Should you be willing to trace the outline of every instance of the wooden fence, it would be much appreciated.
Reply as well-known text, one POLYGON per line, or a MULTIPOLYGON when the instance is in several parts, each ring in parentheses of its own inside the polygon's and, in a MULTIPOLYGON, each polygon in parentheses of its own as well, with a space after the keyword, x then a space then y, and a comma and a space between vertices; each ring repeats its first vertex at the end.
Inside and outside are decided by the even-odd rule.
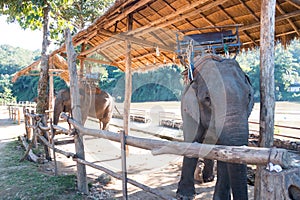
POLYGON ((26 108, 35 110, 36 104, 37 103, 25 101, 20 101, 22 102, 16 103, 17 102, 10 103, 6 105, 8 109, 9 113, 9 119, 14 120, 12 121, 16 122, 19 126, 21 121, 22 116, 22 112, 23 112, 22 108, 26 107, 26 108))
MULTIPOLYGON (((63 151, 55 146, 54 141, 54 136, 53 131, 66 133, 67 134, 76 134, 80 133, 81 136, 87 135, 110 140, 122 143, 123 148, 121 150, 122 154, 122 163, 126 166, 125 144, 143 149, 150 150, 154 155, 169 154, 212 159, 226 162, 252 164, 257 165, 266 165, 269 163, 277 164, 286 169, 294 165, 290 157, 290 153, 284 149, 278 149, 246 147, 211 145, 194 143, 176 142, 160 140, 140 138, 117 133, 101 130, 90 129, 84 127, 74 120, 70 118, 63 112, 61 116, 71 124, 75 128, 71 130, 68 130, 59 126, 54 126, 51 121, 49 126, 43 122, 43 116, 32 113, 27 109, 24 110, 25 126, 27 135, 27 139, 31 139, 31 141, 27 148, 23 159, 29 155, 37 137, 44 143, 45 147, 46 157, 49 157, 50 148, 53 153, 54 161, 56 161, 55 154, 59 153, 71 158, 78 163, 92 167, 105 172, 115 178, 123 180, 123 197, 127 196, 127 190, 125 186, 129 183, 145 191, 156 195, 161 199, 172 199, 174 198, 161 193, 161 192, 156 189, 137 182, 126 177, 126 169, 123 169, 123 173, 119 174, 103 167, 78 157, 76 153, 63 151), (50 139, 48 136, 47 132, 50 133, 50 139)), ((35 162, 42 162, 39 158, 35 158, 35 162)), ((284 175, 285 177, 288 173, 286 171, 284 175)), ((266 191, 268 186, 266 185, 266 191)))

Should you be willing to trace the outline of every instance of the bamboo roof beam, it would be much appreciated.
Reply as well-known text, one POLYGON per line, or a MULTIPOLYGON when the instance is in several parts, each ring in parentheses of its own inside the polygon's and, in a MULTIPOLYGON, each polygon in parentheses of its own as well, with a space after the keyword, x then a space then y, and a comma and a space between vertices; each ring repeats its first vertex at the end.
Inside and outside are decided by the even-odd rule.
POLYGON ((104 61, 102 60, 92 58, 80 56, 77 56, 78 59, 84 59, 84 61, 88 61, 97 63, 102 64, 111 65, 109 66, 114 66, 118 67, 117 63, 104 61))
MULTIPOLYGON (((300 35, 300 33, 296 26, 292 21, 292 20, 288 18, 289 19, 286 19, 293 29, 295 30, 298 35, 299 37, 300 35)), ((277 3, 276 2, 276 7, 279 12, 283 15, 285 15, 286 14, 279 4, 277 3)))
POLYGON ((110 33, 111 37, 109 40, 83 52, 79 55, 83 56, 88 55, 101 48, 103 48, 112 44, 116 42, 119 40, 123 41, 128 40, 133 43, 140 45, 143 45, 151 47, 157 47, 165 51, 169 51, 174 52, 175 50, 175 44, 171 46, 167 46, 149 41, 141 39, 135 37, 122 34, 118 34, 116 35, 106 30, 102 29, 98 31, 100 31, 105 33, 109 35, 110 33))
POLYGON ((299 9, 300 9, 300 4, 299 0, 285 0, 288 2, 292 5, 299 9))
MULTIPOLYGON (((300 10, 299 10, 283 15, 279 16, 275 18, 275 22, 277 22, 293 17, 300 15, 300 10)), ((258 23, 252 23, 254 24, 247 25, 240 27, 240 31, 246 30, 254 28, 260 27, 260 22, 256 22, 258 23)))
POLYGON ((252 15, 257 22, 260 22, 260 18, 256 16, 256 15, 249 7, 246 3, 241 0, 239 0, 239 1, 247 10, 251 15, 252 13, 252 15))
MULTIPOLYGON (((136 29, 132 32, 129 34, 133 34, 142 35, 151 31, 152 31, 171 25, 177 22, 193 16, 197 15, 202 12, 204 12, 219 5, 224 3, 228 1, 229 0, 217 0, 200 8, 190 12, 183 15, 180 15, 184 12, 185 12, 197 6, 188 6, 184 8, 177 11, 177 12, 171 14, 166 17, 153 21, 151 24, 147 25, 140 29, 136 29), (171 19, 170 18, 169 16, 176 17, 172 19, 171 19), (170 19, 170 20, 166 20, 166 18, 170 19), (179 11, 183 12, 181 14, 179 11)), ((192 5, 196 3, 201 1, 197 1, 192 4, 189 5, 192 5)))
MULTIPOLYGON (((143 34, 143 32, 151 32, 148 30, 152 27, 154 27, 161 26, 159 25, 169 21, 170 19, 175 18, 179 16, 185 12, 194 8, 208 1, 209 0, 198 0, 200 1, 196 1, 182 8, 177 10, 177 11, 166 16, 162 18, 160 18, 140 28, 136 29, 131 32, 131 34, 137 34, 135 33, 143 34)), ((227 0, 221 0, 223 1, 229 1, 227 0)), ((182 20, 181 18, 180 20, 182 20)))
MULTIPOLYGON (((201 13, 198 14, 211 26, 215 26, 215 24, 204 15, 201 13)), ((218 31, 220 31, 220 28, 214 28, 218 31)))
MULTIPOLYGON (((296 33, 296 31, 291 31, 289 32, 282 33, 280 34, 276 34, 275 37, 276 38, 288 35, 296 33)), ((251 42, 246 42, 242 44, 248 45, 253 43, 251 42)), ((260 39, 255 40, 256 43, 259 43, 260 41, 260 39)))
POLYGON ((127 9, 128 10, 121 11, 121 13, 120 13, 115 17, 111 19, 109 19, 109 21, 105 23, 103 27, 105 28, 103 29, 107 29, 109 28, 113 25, 118 21, 120 21, 128 16, 128 14, 129 14, 135 11, 139 8, 143 6, 152 1, 154 0, 142 0, 144 1, 139 1, 132 6, 127 9))
MULTIPOLYGON (((220 5, 218 6, 223 13, 235 24, 238 24, 234 18, 220 5)), ((245 30, 240 32, 243 32, 243 35, 244 33, 247 38, 248 36, 248 39, 252 41, 257 47, 258 45, 246 31, 245 30)))

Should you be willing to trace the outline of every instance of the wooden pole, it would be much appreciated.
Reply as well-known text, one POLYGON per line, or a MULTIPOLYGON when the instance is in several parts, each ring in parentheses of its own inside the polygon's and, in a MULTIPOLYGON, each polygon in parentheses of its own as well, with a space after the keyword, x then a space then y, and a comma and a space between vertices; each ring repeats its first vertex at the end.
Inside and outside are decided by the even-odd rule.
MULTIPOLYGON (((68 63, 68 67, 70 78, 70 84, 71 100, 72 112, 74 119, 76 119, 82 125, 82 121, 80 105, 80 98, 79 93, 78 80, 76 66, 76 58, 77 56, 73 46, 70 31, 69 29, 66 29, 65 33, 66 37, 67 59, 68 63)), ((88 189, 86 173, 86 166, 80 163, 77 163, 77 182, 78 190, 83 193, 88 194, 88 189)), ((83 140, 82 136, 78 133, 79 134, 75 134, 74 138, 76 154, 78 158, 85 159, 84 151, 84 147, 83 140)))
POLYGON ((53 73, 50 73, 49 76, 49 109, 50 113, 49 114, 49 119, 51 115, 50 114, 53 108, 54 98, 54 86, 53 73))
MULTIPOLYGON (((261 14, 260 47, 260 133, 259 146, 264 147, 269 147, 273 146, 274 122, 275 97, 274 82, 274 46, 275 24, 275 10, 276 0, 262 0, 261 5, 261 14)), ((263 167, 259 165, 256 173, 255 186, 255 199, 261 199, 260 195, 260 191, 262 186, 261 174, 263 167)))
POLYGON ((121 144, 121 150, 122 166, 122 185, 123 199, 126 200, 128 199, 127 188, 127 175, 126 152, 126 140, 125 133, 126 132, 122 131, 121 144))
MULTIPOLYGON (((124 110, 124 127, 125 135, 128 135, 129 131, 130 111, 131 98, 132 88, 132 82, 131 57, 131 42, 128 40, 126 40, 125 43, 125 51, 126 49, 125 58, 125 91, 124 110)), ((133 19, 132 14, 129 14, 127 18, 127 29, 128 31, 132 30, 132 25, 133 19)), ((126 146, 126 151, 127 155, 129 153, 128 148, 128 146, 126 146)))

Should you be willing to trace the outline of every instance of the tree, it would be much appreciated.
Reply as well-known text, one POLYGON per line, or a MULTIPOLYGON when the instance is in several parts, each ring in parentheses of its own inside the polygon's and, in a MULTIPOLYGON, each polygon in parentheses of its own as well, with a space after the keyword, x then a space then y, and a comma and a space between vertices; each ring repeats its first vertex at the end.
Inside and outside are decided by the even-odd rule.
POLYGON ((21 27, 25 29, 29 28, 33 30, 38 29, 43 29, 43 39, 41 57, 41 68, 38 89, 38 96, 37 113, 44 113, 48 106, 48 99, 47 94, 49 78, 48 71, 49 73, 49 63, 48 65, 49 55, 48 48, 50 43, 49 39, 49 35, 56 39, 59 38, 59 33, 73 22, 75 27, 79 28, 83 28, 85 24, 84 22, 88 20, 92 20, 99 16, 101 11, 105 10, 106 7, 112 0, 95 1, 91 0, 76 0, 72 1, 64 0, 54 0, 50 1, 44 0, 38 0, 26 1, 12 0, 8 1, 4 0, 0 0, 0 14, 7 15, 8 22, 13 22, 17 21, 21 27), (49 23, 49 16, 53 18, 52 23, 49 23), (80 24, 76 24, 78 20, 79 18, 80 24), (49 31, 49 26, 51 27, 51 31, 49 31))

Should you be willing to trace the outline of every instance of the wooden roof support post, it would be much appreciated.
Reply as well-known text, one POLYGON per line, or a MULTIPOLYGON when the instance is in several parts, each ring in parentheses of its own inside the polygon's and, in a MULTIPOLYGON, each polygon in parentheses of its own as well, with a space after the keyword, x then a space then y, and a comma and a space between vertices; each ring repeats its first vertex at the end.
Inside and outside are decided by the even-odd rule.
MULTIPOLYGON (((79 72, 79 78, 82 79, 83 78, 84 68, 84 61, 85 59, 84 58, 80 58, 80 72, 79 70, 80 74, 79 72)), ((81 52, 84 52, 85 48, 85 44, 84 42, 81 46, 81 52)))
MULTIPOLYGON (((261 13, 260 46, 260 137, 259 146, 264 147, 273 147, 274 122, 275 98, 274 81, 274 47, 275 25, 275 10, 276 0, 262 0, 261 5, 261 13)), ((256 173, 255 188, 255 199, 261 199, 261 192, 263 185, 263 181, 261 175, 262 171, 265 166, 259 166, 256 173)))
MULTIPOLYGON (((131 57, 131 42, 128 40, 126 40, 125 43, 125 51, 126 49, 125 58, 125 90, 124 109, 124 127, 125 135, 128 135, 129 131, 130 111, 131 98, 132 88, 132 73, 131 66, 132 68, 131 57)), ((130 31, 132 30, 132 25, 133 19, 132 14, 129 14, 127 18, 127 30, 130 31)), ((128 154, 128 145, 126 148, 128 154)))
POLYGON ((52 112, 51 112, 53 109, 54 97, 54 77, 53 79, 54 74, 52 72, 50 73, 49 74, 49 112, 50 110, 49 114, 49 118, 52 118, 51 115, 52 112))
MULTIPOLYGON (((65 34, 66 39, 67 57, 70 80, 71 103, 72 113, 75 120, 82 124, 81 110, 80 105, 80 100, 78 82, 77 72, 76 65, 76 60, 77 56, 73 46, 72 41, 71 34, 69 29, 66 29, 65 34)), ((77 185, 79 192, 81 192, 85 194, 88 194, 88 188, 86 174, 86 166, 83 164, 77 162, 77 185)), ((76 156, 81 159, 85 160, 84 150, 83 139, 82 135, 79 134, 81 133, 77 133, 74 137, 76 156)))

